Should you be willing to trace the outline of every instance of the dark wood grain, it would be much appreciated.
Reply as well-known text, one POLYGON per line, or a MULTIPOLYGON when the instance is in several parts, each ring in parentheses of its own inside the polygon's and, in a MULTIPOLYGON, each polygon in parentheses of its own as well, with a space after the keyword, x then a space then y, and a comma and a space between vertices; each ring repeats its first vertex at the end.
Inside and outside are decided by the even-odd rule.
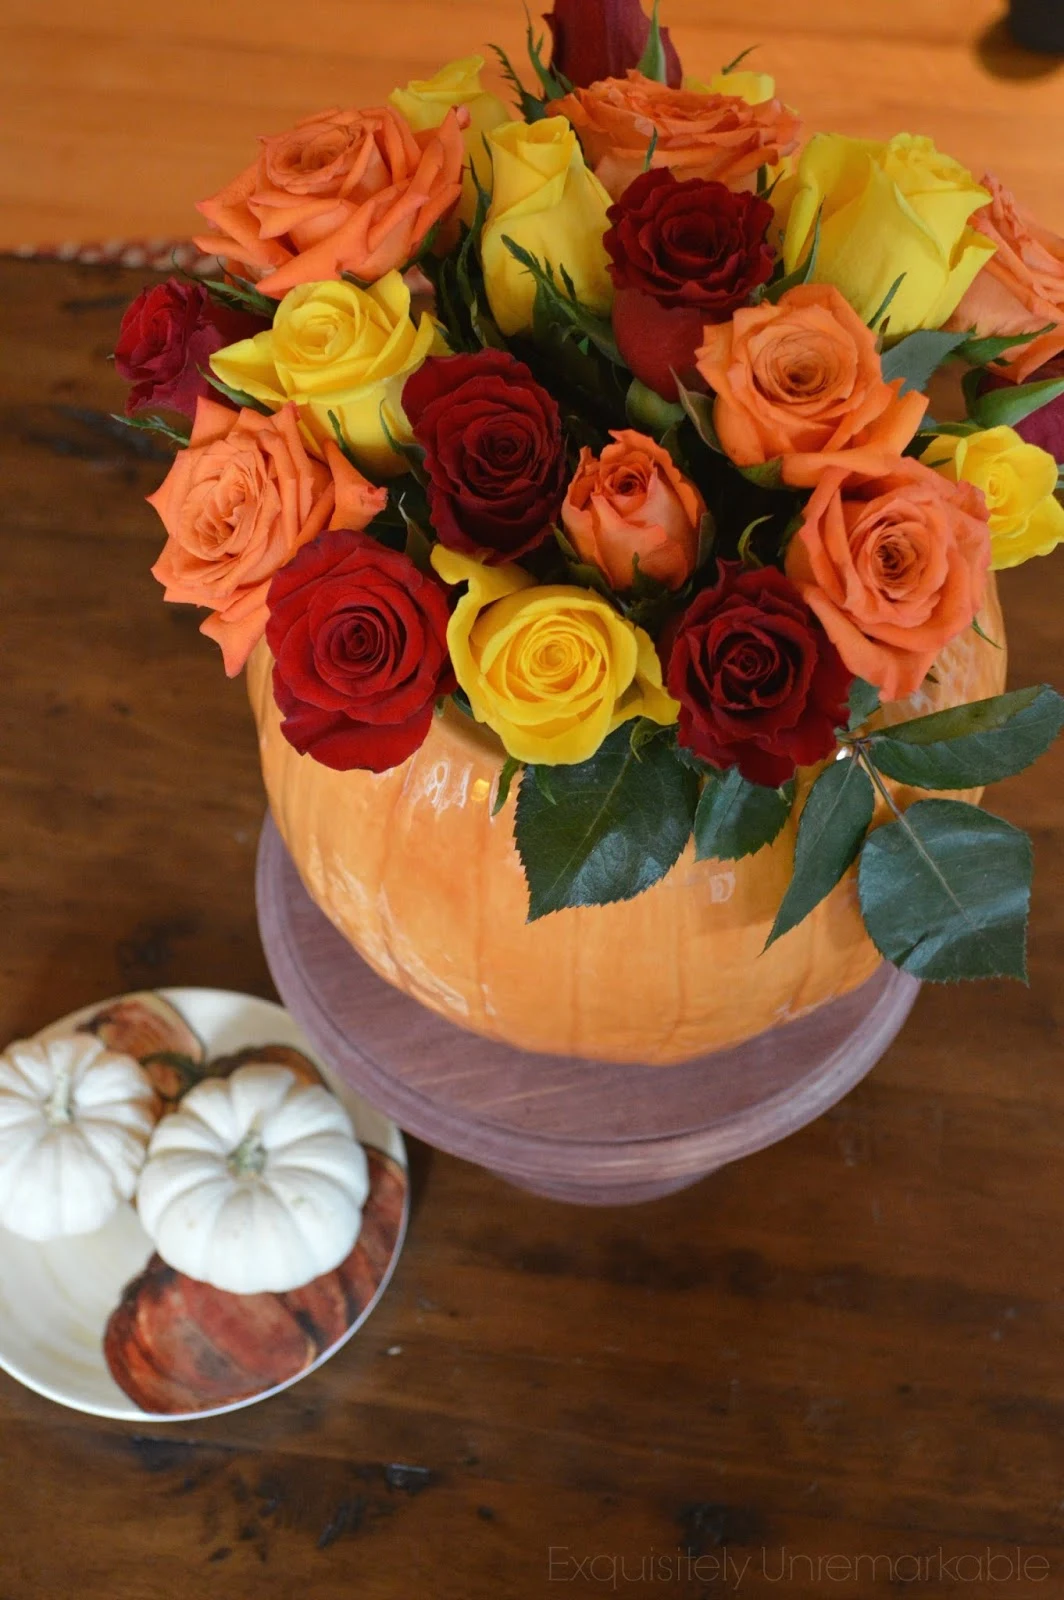
MULTIPOLYGON (((1028 1597, 1064 1594, 1064 1081, 1060 1035, 1064 941, 1064 750, 989 797, 992 806, 1033 831, 1038 859, 1029 989, 1009 983, 925 989, 905 1030, 877 1071, 818 1123, 680 1195, 634 1210, 581 1211, 526 1196, 459 1160, 422 1153, 411 1236, 391 1289, 363 1332, 323 1371, 272 1402, 229 1418, 141 1432, 77 1417, 0 1378, 0 1595, 5 1600, 291 1600, 550 1600, 554 1595, 868 1597, 914 1594, 1028 1597), (1016 1555, 1047 1560, 1050 1577, 982 1584, 949 1574, 921 1587, 867 1566, 872 1557, 1016 1555), (670 1582, 638 1580, 639 1563, 681 1549, 704 1561, 670 1582), (811 1580, 798 1555, 865 1559, 858 1581, 811 1580), (751 1563, 737 1592, 709 1562, 751 1563), (624 1559, 632 1579, 610 1587, 608 1559, 624 1559), (785 1546, 793 1581, 773 1581, 785 1546)), ((121 393, 104 360, 132 275, 1 262, 0 480, 3 484, 0 781, 0 1029, 5 1039, 85 1002, 140 984, 195 982, 271 993, 254 921, 254 850, 263 807, 249 713, 189 613, 163 605, 147 569, 161 541, 142 497, 162 468, 104 422, 121 393)), ((1004 575, 1015 683, 1059 677, 1062 558, 1004 575)))

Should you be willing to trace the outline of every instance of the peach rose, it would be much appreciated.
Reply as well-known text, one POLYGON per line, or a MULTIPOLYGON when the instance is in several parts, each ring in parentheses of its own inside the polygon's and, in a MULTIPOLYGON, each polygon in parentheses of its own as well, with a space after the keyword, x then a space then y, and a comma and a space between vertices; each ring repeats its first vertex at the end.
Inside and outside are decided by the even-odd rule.
POLYGON ((716 394, 713 417, 719 439, 727 455, 740 466, 754 466, 782 456, 784 480, 796 486, 812 486, 826 466, 834 464, 875 472, 888 457, 899 456, 916 433, 927 406, 926 397, 914 391, 900 396, 901 379, 885 383, 875 337, 833 285, 810 283, 789 289, 778 301, 738 310, 728 322, 706 326, 697 359, 698 370, 716 394))
POLYGON ((548 112, 566 116, 577 132, 589 163, 613 200, 617 200, 631 181, 644 169, 652 135, 658 134, 651 166, 672 168, 679 179, 694 177, 720 181, 734 188, 749 188, 759 166, 772 164, 797 147, 800 122, 777 98, 753 105, 737 95, 709 94, 666 87, 630 69, 625 79, 608 79, 574 91, 549 105, 548 112))
POLYGON ((1064 238, 1039 224, 991 174, 981 180, 991 194, 991 202, 972 217, 970 224, 998 247, 968 289, 945 327, 958 331, 974 328, 981 337, 1034 333, 1053 325, 1048 332, 1004 354, 1010 377, 1020 383, 1064 349, 1064 238))
POLYGON ((581 451, 580 462, 562 508, 562 523, 581 559, 599 569, 616 591, 631 588, 637 570, 675 589, 681 587, 693 569, 697 553, 700 522, 706 508, 700 492, 678 469, 666 450, 650 438, 634 430, 612 430, 613 440, 597 460, 586 446, 581 451))
POLYGON ((178 454, 163 484, 149 499, 165 525, 168 541, 151 571, 165 587, 165 599, 211 608, 200 630, 220 644, 229 677, 239 672, 264 631, 268 615, 266 596, 272 575, 326 527, 362 530, 385 506, 388 493, 369 484, 331 442, 324 463, 309 455, 300 437, 297 407, 288 403, 270 417, 248 409, 236 412, 209 399, 199 399, 189 446, 178 454))
POLYGON ((897 458, 886 472, 872 478, 832 466, 823 473, 804 511, 803 522, 786 549, 786 572, 820 620, 849 670, 880 688, 885 700, 897 700, 916 692, 940 650, 974 621, 982 603, 990 557, 990 540, 984 496, 967 483, 952 484, 912 458, 897 458))
POLYGON ((393 106, 362 111, 333 109, 304 120, 285 133, 262 139, 259 158, 226 187, 197 207, 217 231, 197 238, 198 247, 240 264, 255 277, 262 292, 278 299, 296 284, 335 278, 344 270, 369 283, 410 261, 434 226, 459 200, 465 152, 461 130, 470 116, 464 108, 449 110, 439 126, 416 132, 393 106))

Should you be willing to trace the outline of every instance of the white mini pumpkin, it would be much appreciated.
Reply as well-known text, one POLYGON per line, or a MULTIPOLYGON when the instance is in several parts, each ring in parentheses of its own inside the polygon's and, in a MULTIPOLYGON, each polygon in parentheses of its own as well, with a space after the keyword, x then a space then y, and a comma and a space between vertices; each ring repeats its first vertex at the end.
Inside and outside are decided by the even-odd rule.
POLYGON ((101 1229, 122 1201, 132 1199, 159 1108, 150 1080, 133 1057, 110 1050, 101 1040, 84 1033, 43 1040, 16 1041, 0 1057, 0 1225, 35 1242, 101 1229))
POLYGON ((237 1068, 227 1079, 206 1079, 187 1093, 176 1110, 157 1126, 138 1185, 137 1203, 142 1222, 163 1260, 177 1271, 225 1291, 240 1294, 290 1291, 337 1267, 350 1252, 360 1231, 362 1208, 369 1191, 368 1164, 342 1103, 324 1087, 302 1083, 286 1068, 254 1063, 237 1068))

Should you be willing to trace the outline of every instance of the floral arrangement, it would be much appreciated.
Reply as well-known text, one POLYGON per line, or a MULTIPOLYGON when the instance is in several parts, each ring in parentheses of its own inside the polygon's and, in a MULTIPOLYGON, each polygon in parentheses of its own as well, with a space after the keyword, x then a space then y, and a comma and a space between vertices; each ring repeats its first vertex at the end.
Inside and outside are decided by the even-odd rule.
POLYGON ((456 61, 368 110, 331 109, 261 142, 256 160, 199 208, 210 227, 196 243, 223 263, 216 278, 166 281, 143 291, 124 318, 116 355, 134 425, 167 435, 178 451, 153 503, 168 536, 154 570, 169 600, 201 606, 231 675, 265 639, 286 739, 310 761, 380 772, 411 756, 448 700, 496 734, 506 754, 494 803, 500 811, 516 778, 515 839, 529 884, 530 916, 634 896, 669 872, 693 836, 699 858, 739 859, 770 844, 798 812, 794 872, 769 940, 792 930, 855 864, 864 924, 882 954, 923 978, 1024 974, 1031 847, 1019 829, 947 794, 1017 773, 1047 747, 1064 721, 1064 701, 1045 685, 922 716, 878 709, 918 694, 944 648, 980 623, 989 572, 1047 554, 1064 539, 1064 240, 1038 225, 994 177, 976 178, 925 138, 902 133, 883 143, 804 129, 769 77, 732 62, 707 83, 684 77, 668 33, 633 0, 556 0, 550 61, 529 25, 530 89, 499 51, 516 110, 482 87, 480 57, 456 61), (952 377, 959 404, 935 418, 929 396, 952 377), (900 805, 895 784, 934 795, 900 805))

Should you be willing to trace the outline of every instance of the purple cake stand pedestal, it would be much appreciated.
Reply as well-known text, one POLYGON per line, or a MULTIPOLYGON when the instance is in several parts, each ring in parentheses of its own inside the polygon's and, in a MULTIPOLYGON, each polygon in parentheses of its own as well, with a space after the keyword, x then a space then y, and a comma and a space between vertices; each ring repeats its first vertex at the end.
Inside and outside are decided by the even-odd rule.
POLYGON ((366 1098, 423 1141, 492 1170, 525 1190, 584 1205, 639 1202, 682 1189, 729 1162, 786 1137, 836 1103, 871 1069, 898 1033, 916 1000, 919 982, 885 963, 861 987, 842 998, 733 1048, 670 1067, 604 1064, 523 1052, 457 1028, 379 978, 310 899, 271 819, 267 818, 260 841, 257 876, 258 919, 266 957, 283 1002, 324 1058, 366 1098))

